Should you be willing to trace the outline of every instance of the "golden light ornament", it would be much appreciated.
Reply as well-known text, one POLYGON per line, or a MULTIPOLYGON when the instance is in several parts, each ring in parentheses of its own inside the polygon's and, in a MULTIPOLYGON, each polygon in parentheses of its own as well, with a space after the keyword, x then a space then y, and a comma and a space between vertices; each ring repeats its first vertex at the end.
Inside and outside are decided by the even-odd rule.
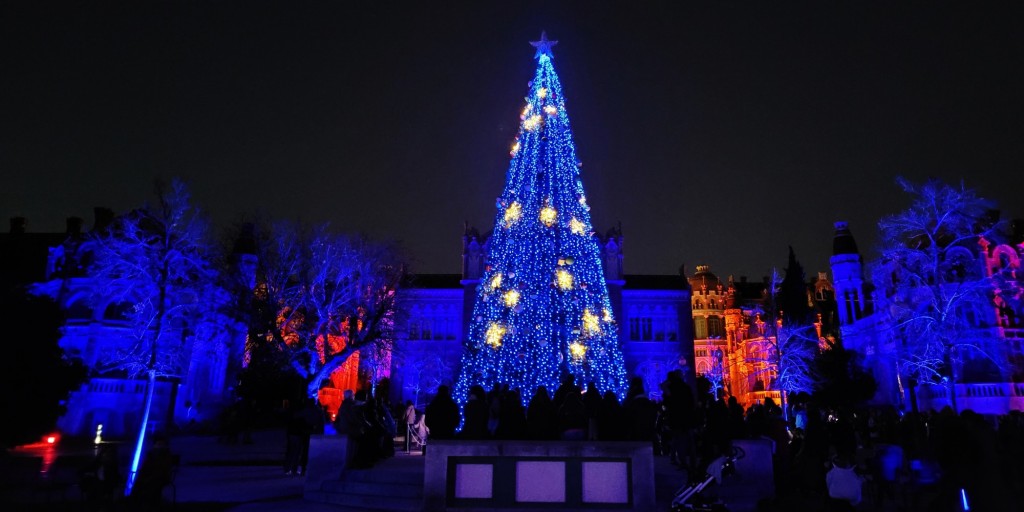
POLYGON ((534 130, 539 126, 542 119, 540 115, 533 115, 524 120, 523 125, 524 129, 528 131, 534 130))
POLYGON ((522 205, 518 202, 514 202, 509 205, 504 214, 504 222, 506 227, 510 226, 519 220, 522 216, 522 205))
POLYGON ((610 322, 609 323, 613 321, 612 313, 610 309, 606 308, 603 311, 603 321, 608 322, 610 322))
POLYGON ((527 115, 531 112, 533 106, 532 103, 527 103, 524 107, 523 112, 522 110, 521 118, 525 119, 527 115))
POLYGON ((552 206, 548 205, 540 209, 539 216, 539 220, 547 227, 552 227, 556 223, 557 219, 557 212, 552 206))
POLYGON ((499 272, 494 275, 491 279, 489 283, 489 287, 492 291, 500 288, 502 281, 502 274, 499 272))
POLYGON ((557 114, 557 107, 556 107, 552 105, 546 105, 543 110, 546 114, 550 116, 553 116, 557 114))
POLYGON ((558 269, 556 272, 556 281, 557 285, 561 290, 566 291, 572 289, 574 280, 573 275, 569 272, 564 269, 558 269))
POLYGON ((590 336, 598 334, 601 332, 600 327, 600 321, 597 315, 596 315, 588 309, 585 309, 582 316, 582 321, 583 331, 585 335, 590 336))
POLYGON ((569 223, 570 231, 574 234, 579 235, 583 235, 585 232, 585 224, 576 218, 572 218, 569 223))
POLYGON ((537 97, 541 99, 543 99, 547 97, 548 92, 547 88, 542 87, 537 90, 537 97))
POLYGON ((510 308, 514 307, 519 303, 520 295, 519 291, 513 289, 507 291, 503 296, 505 305, 510 308))
POLYGON ((508 329, 505 326, 498 323, 491 323, 489 326, 485 335, 485 339, 487 344, 494 348, 498 348, 502 345, 502 341, 508 329))
POLYGON ((570 344, 568 348, 573 359, 578 360, 582 360, 585 356, 587 351, 587 347, 581 343, 575 342, 570 344))
POLYGON ((511 150, 511 154, 513 155, 517 154, 521 146, 519 141, 516 141, 512 146, 511 150))

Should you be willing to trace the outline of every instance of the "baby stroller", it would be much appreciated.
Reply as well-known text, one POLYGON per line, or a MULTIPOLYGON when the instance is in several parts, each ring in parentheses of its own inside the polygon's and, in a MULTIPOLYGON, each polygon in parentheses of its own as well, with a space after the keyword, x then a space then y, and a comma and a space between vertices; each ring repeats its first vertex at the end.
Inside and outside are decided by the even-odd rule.
POLYGON ((409 453, 414 447, 422 449, 427 443, 427 438, 429 434, 429 430, 425 424, 425 415, 421 414, 415 423, 409 424, 407 426, 406 445, 406 452, 409 453))
POLYGON ((735 461, 742 458, 745 454, 741 448, 732 447, 729 455, 716 458, 708 465, 706 475, 698 481, 682 487, 675 493, 670 509, 673 512, 727 512, 727 507, 719 501, 711 501, 701 496, 701 492, 713 482, 721 484, 723 478, 735 474, 735 461))

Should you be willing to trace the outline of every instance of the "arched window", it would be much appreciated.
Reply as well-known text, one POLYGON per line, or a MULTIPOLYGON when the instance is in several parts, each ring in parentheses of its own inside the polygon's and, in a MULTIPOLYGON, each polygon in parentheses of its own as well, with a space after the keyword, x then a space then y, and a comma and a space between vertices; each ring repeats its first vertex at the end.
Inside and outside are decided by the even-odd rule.
POLYGON ((998 246, 994 253, 996 258, 998 267, 993 269, 994 272, 1009 271, 1017 269, 1020 267, 1020 262, 1017 255, 1013 249, 1005 245, 998 246))
POLYGON ((68 321, 87 321, 92 319, 94 313, 87 299, 81 298, 71 303, 66 309, 66 314, 68 321))
POLYGON ((127 302, 116 302, 108 305, 104 311, 103 316, 104 320, 125 321, 130 320, 134 310, 134 305, 127 302))

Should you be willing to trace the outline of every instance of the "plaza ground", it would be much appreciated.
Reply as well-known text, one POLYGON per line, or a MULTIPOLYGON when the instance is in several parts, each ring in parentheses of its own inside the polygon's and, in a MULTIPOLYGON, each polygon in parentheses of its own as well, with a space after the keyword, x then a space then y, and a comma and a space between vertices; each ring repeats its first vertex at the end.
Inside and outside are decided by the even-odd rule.
MULTIPOLYGON (((285 447, 284 430, 264 430, 252 433, 252 444, 224 444, 215 436, 186 436, 171 438, 171 449, 182 458, 173 488, 165 489, 166 509, 187 512, 211 511, 252 512, 293 511, 304 512, 347 512, 367 509, 310 502, 302 498, 304 477, 285 475, 282 465, 285 447)), ((80 493, 76 486, 60 489, 43 489, 26 486, 7 485, 0 492, 0 502, 16 505, 4 510, 36 511, 83 510, 80 493)), ((685 482, 685 473, 670 464, 666 457, 655 457, 655 486, 659 510, 668 510, 673 494, 685 482)), ((744 493, 744 488, 727 483, 720 491, 732 512, 756 511, 756 499, 744 493)), ((380 463, 380 469, 399 468, 406 471, 422 467, 424 458, 418 451, 408 455, 399 450, 395 457, 380 463)), ((62 442, 56 449, 58 457, 83 459, 93 454, 93 447, 88 443, 62 442)), ((43 456, 38 450, 17 450, 4 460, 3 477, 8 483, 19 478, 12 474, 12 460, 43 456)), ((119 453, 126 465, 130 446, 120 446, 119 453)))

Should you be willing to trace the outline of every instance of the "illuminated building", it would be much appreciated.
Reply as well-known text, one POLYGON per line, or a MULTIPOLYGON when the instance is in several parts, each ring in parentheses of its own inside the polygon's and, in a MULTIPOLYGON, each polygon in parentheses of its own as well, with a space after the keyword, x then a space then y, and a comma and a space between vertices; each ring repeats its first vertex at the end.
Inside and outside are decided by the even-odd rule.
MULTIPOLYGON (((59 420, 58 427, 63 434, 92 437, 99 423, 103 425, 103 436, 118 438, 133 435, 141 418, 146 380, 129 378, 124 371, 100 371, 98 363, 137 340, 127 317, 133 305, 112 291, 103 294, 94 280, 85 275, 92 251, 87 234, 82 231, 82 219, 68 218, 68 232, 59 234, 24 233, 24 220, 12 219, 12 231, 3 238, 7 258, 20 255, 25 260, 21 266, 4 259, 5 273, 20 275, 23 285, 30 285, 32 293, 53 298, 66 313, 66 322, 60 344, 68 357, 81 359, 95 373, 77 390, 72 392, 67 403, 67 411, 59 420)), ((215 418, 229 397, 229 370, 241 361, 242 339, 229 347, 219 345, 204 350, 192 349, 196 342, 195 335, 187 330, 173 327, 167 337, 185 345, 189 356, 181 363, 179 378, 158 379, 150 421, 151 427, 160 431, 173 423, 180 425, 215 418)), ((93 230, 103 229, 114 220, 111 210, 96 208, 93 230)), ((237 247, 235 262, 243 271, 245 266, 254 266, 254 255, 244 252, 244 247, 237 247)))
MULTIPOLYGON (((910 411, 910 401, 915 398, 921 410, 938 410, 950 404, 947 387, 937 385, 915 385, 911 382, 903 382, 897 377, 896 348, 888 318, 883 311, 876 310, 879 292, 866 277, 863 260, 847 222, 836 222, 831 261, 840 328, 844 345, 862 356, 865 367, 870 370, 879 384, 874 403, 894 405, 910 411)), ((990 307, 980 308, 987 313, 975 319, 973 328, 990 329, 1001 345, 1000 363, 983 360, 964 360, 960 378, 954 385, 958 410, 970 409, 980 414, 1004 414, 1010 410, 1024 410, 1024 313, 1019 298, 1007 297, 993 289, 990 307), (992 365, 1002 367, 991 372, 992 365)), ((1010 293, 1018 293, 1024 284, 1024 275, 1020 271, 1024 250, 1024 238, 1017 232, 1008 243, 996 244, 983 238, 978 240, 972 256, 987 277, 1006 268, 1016 281, 1009 286, 1010 293)))
MULTIPOLYGON (((463 237, 462 274, 430 274, 413 276, 400 292, 399 304, 407 321, 405 329, 399 329, 392 374, 393 393, 403 400, 423 401, 434 393, 439 384, 453 384, 458 378, 465 339, 481 279, 486 275, 486 256, 491 237, 467 226, 463 237)), ((586 319, 596 319, 603 329, 605 317, 620 319, 613 334, 622 351, 627 377, 639 376, 643 379, 649 395, 660 398, 660 386, 669 371, 681 370, 692 385, 694 377, 690 292, 686 279, 679 275, 628 275, 623 273, 622 254, 623 236, 617 228, 596 236, 611 308, 608 314, 584 311, 586 319)), ((583 346, 574 352, 585 357, 583 346)))

